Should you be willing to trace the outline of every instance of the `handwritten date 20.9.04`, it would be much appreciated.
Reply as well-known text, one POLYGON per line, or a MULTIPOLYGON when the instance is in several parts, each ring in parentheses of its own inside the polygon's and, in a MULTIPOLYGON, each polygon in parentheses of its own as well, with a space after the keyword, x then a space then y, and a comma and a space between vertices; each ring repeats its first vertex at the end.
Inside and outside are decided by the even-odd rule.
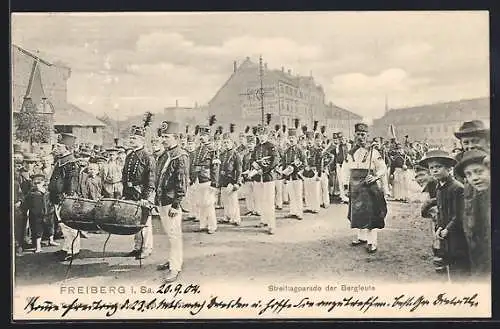
POLYGON ((180 284, 167 284, 165 283, 161 285, 155 290, 151 289, 152 288, 141 287, 141 292, 144 293, 168 294, 172 294, 173 298, 179 295, 192 294, 192 295, 200 293, 200 286, 193 284, 186 285, 180 284))

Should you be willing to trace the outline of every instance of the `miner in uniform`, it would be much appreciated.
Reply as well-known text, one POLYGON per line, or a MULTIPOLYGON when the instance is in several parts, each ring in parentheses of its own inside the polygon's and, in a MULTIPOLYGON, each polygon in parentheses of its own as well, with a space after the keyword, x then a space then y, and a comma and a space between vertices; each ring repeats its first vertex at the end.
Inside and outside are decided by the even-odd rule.
POLYGON ((323 159, 324 170, 326 170, 328 174, 328 179, 331 197, 330 200, 332 201, 340 198, 340 186, 337 171, 337 157, 339 144, 338 143, 337 133, 333 133, 331 141, 323 152, 323 159))
POLYGON ((155 161, 152 155, 146 151, 144 147, 145 141, 145 130, 143 127, 133 126, 130 131, 129 144, 133 149, 126 157, 122 173, 123 191, 123 199, 128 200, 137 201, 142 206, 143 212, 143 216, 147 218, 145 226, 141 231, 135 234, 134 239, 134 248, 129 254, 130 257, 136 257, 136 259, 143 259, 147 257, 152 253, 153 245, 153 233, 152 228, 151 215, 147 208, 153 204, 155 195, 154 191, 155 187, 155 161))
POLYGON ((255 183, 256 191, 256 195, 259 196, 261 216, 261 223, 268 226, 268 234, 274 234, 276 229, 275 204, 275 182, 274 171, 280 162, 279 155, 274 145, 268 141, 269 130, 267 126, 259 126, 257 129, 257 136, 259 143, 252 152, 251 161, 252 168, 255 172, 255 175, 252 175, 255 183))
POLYGON ((247 146, 247 151, 244 153, 242 161, 242 176, 244 184, 246 188, 246 192, 245 201, 247 212, 245 215, 257 215, 255 201, 256 195, 255 197, 254 187, 255 183, 252 179, 248 177, 248 174, 252 168, 251 165, 251 157, 256 145, 256 139, 255 135, 251 134, 247 136, 247 140, 246 144, 247 146))
POLYGON ((161 222, 168 239, 169 245, 167 253, 167 262, 159 265, 156 269, 167 272, 163 279, 164 283, 172 282, 177 280, 182 269, 183 261, 182 211, 181 205, 182 201, 186 194, 189 178, 189 157, 187 153, 180 145, 180 126, 178 122, 163 121, 159 129, 159 134, 163 142, 164 148, 164 152, 159 156, 156 169, 156 189, 155 204, 159 210, 161 222))
POLYGON ((215 202, 217 183, 217 171, 220 160, 216 157, 214 149, 210 147, 211 122, 209 126, 199 127, 200 144, 193 153, 190 175, 190 188, 194 188, 195 211, 196 217, 200 222, 200 231, 207 230, 209 234, 215 233, 217 226, 217 222, 215 208, 215 202))
POLYGON ((298 145, 297 134, 297 130, 291 127, 288 132, 288 137, 290 145, 284 153, 284 156, 282 160, 282 172, 284 179, 286 182, 287 190, 289 194, 289 206, 290 210, 289 217, 295 218, 301 220, 303 219, 303 178, 301 175, 301 171, 305 168, 306 160, 306 156, 304 150, 298 145))
MULTIPOLYGON (((48 184, 48 188, 50 201, 54 206, 58 220, 61 207, 61 203, 65 196, 75 196, 77 187, 76 184, 77 180, 78 170, 77 162, 72 151, 75 144, 76 139, 75 135, 63 133, 58 136, 58 140, 54 150, 55 162, 54 168, 48 184)), ((62 231, 64 239, 61 251, 57 252, 58 256, 61 256, 61 260, 65 261, 70 260, 78 255, 80 251, 80 237, 77 230, 72 229, 61 222, 60 227, 62 231)))
POLYGON ((367 141, 368 135, 368 126, 362 122, 355 125, 355 144, 347 156, 349 161, 344 163, 343 168, 344 185, 349 191, 349 201, 348 218, 351 224, 351 228, 356 230, 357 236, 355 240, 350 244, 353 246, 367 244, 367 250, 370 254, 376 252, 378 243, 377 234, 377 229, 383 229, 385 225, 385 217, 387 213, 387 206, 381 182, 382 175, 386 174, 387 169, 384 160, 377 150, 372 145, 368 145, 367 141))
MULTIPOLYGON (((283 177, 279 171, 275 171, 275 204, 277 210, 282 210, 283 206, 283 177)), ((280 136, 280 125, 276 125, 275 130, 272 134, 272 138, 271 142, 274 143, 280 159, 282 159, 284 151, 280 142, 281 138, 280 136)))
MULTIPOLYGON (((189 186, 188 184, 186 195, 183 202, 186 206, 189 211, 187 218, 192 220, 194 219, 198 220, 195 213, 195 196, 196 194, 194 185, 189 186)), ((195 136, 189 133, 186 138, 186 146, 185 150, 188 154, 189 166, 189 171, 191 173, 194 156, 194 152, 196 148, 195 140, 195 136)))
POLYGON ((319 212, 320 208, 320 181, 322 173, 321 160, 321 156, 322 150, 317 148, 314 144, 314 131, 307 131, 305 132, 308 143, 308 146, 306 150, 306 165, 303 172, 304 180, 304 188, 305 206, 306 208, 304 212, 307 212, 315 214, 319 212))
POLYGON ((240 187, 242 168, 242 162, 241 157, 234 147, 234 143, 229 133, 224 133, 222 138, 224 146, 224 150, 221 154, 220 160, 221 162, 220 166, 219 183, 221 190, 222 203, 224 211, 224 221, 226 221, 237 226, 241 225, 240 209, 238 199, 238 191, 240 187))
POLYGON ((326 208, 330 205, 329 184, 329 171, 328 164, 329 166, 330 157, 327 157, 323 151, 325 147, 323 144, 324 138, 322 134, 317 132, 315 135, 316 150, 320 153, 320 171, 321 169, 320 176, 320 207, 326 208))
POLYGON ((348 203, 347 191, 345 190, 343 182, 346 180, 342 176, 343 172, 342 167, 349 162, 348 154, 350 147, 347 143, 345 138, 341 132, 337 132, 336 137, 337 137, 336 141, 336 159, 337 167, 336 165, 338 179, 339 183, 339 193, 342 203, 348 203))

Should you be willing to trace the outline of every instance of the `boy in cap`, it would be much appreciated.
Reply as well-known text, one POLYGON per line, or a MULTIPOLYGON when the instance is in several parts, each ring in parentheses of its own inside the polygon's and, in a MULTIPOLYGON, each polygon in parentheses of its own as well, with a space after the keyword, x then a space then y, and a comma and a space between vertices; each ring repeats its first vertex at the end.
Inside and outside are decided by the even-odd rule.
POLYGON ((179 123, 175 122, 163 121, 159 130, 159 134, 162 140, 164 147, 164 153, 160 155, 156 169, 156 192, 155 205, 159 208, 160 218, 169 242, 169 246, 167 258, 167 262, 158 266, 157 270, 169 270, 163 279, 166 283, 176 281, 182 269, 183 261, 182 218, 182 211, 181 204, 186 194, 189 178, 189 160, 188 155, 185 150, 181 148, 179 144, 180 140, 179 137, 181 129, 179 123))
POLYGON ((465 207, 472 210, 472 214, 464 217, 464 231, 467 242, 469 259, 471 264, 471 274, 475 277, 481 279, 487 279, 491 274, 491 179, 490 166, 488 158, 488 153, 479 149, 465 151, 460 161, 455 168, 455 173, 461 177, 464 177, 466 181, 473 189, 473 194, 470 200, 472 204, 465 207))
POLYGON ((438 266, 446 266, 450 278, 459 279, 463 276, 468 274, 469 268, 469 264, 467 254, 467 247, 463 227, 464 199, 464 192, 463 185, 452 176, 451 171, 457 161, 443 150, 434 150, 428 152, 424 158, 418 164, 428 167, 431 174, 438 184, 436 194, 436 199, 438 211, 435 230, 435 235, 437 243, 435 245, 435 254, 443 260, 434 263, 438 266))
POLYGON ((48 245, 53 246, 59 246, 54 240, 54 227, 51 215, 51 207, 49 199, 49 194, 46 188, 46 177, 42 174, 37 174, 33 176, 33 187, 26 197, 23 204, 24 209, 29 213, 29 220, 33 247, 35 247, 35 253, 39 253, 42 252, 41 245, 42 237, 45 229, 49 237, 48 245))
POLYGON ((345 188, 349 191, 349 201, 348 218, 351 224, 351 228, 356 230, 357 237, 350 245, 355 246, 367 244, 367 253, 373 253, 377 251, 378 235, 377 229, 383 229, 385 226, 385 217, 387 213, 387 207, 381 180, 382 176, 386 174, 387 169, 383 158, 373 145, 369 145, 367 141, 368 135, 368 126, 364 123, 359 123, 355 125, 355 144, 353 148, 347 156, 342 168, 345 188))
POLYGON ((142 206, 142 216, 146 218, 145 222, 147 226, 134 235, 134 245, 133 249, 127 256, 139 259, 143 259, 147 257, 152 253, 153 247, 153 235, 151 217, 148 207, 154 203, 155 179, 155 161, 152 155, 145 148, 145 128, 133 125, 131 128, 129 136, 129 144, 132 150, 126 157, 122 173, 122 191, 124 199, 138 202, 142 206))
POLYGON ((109 158, 106 164, 102 173, 103 185, 103 196, 109 198, 121 199, 122 194, 123 186, 121 182, 122 178, 122 171, 123 167, 118 160, 118 148, 108 148, 106 151, 108 152, 109 158))
MULTIPOLYGON (((49 183, 48 188, 50 200, 54 206, 56 215, 58 219, 62 200, 66 196, 72 196, 76 194, 77 190, 77 183, 78 168, 76 160, 73 153, 76 138, 73 134, 61 133, 58 137, 54 150, 55 163, 49 183)), ((57 254, 61 256, 61 260, 66 261, 70 260, 78 255, 80 251, 80 238, 77 230, 72 229, 60 221, 59 225, 63 234, 64 242, 61 249, 57 254)))

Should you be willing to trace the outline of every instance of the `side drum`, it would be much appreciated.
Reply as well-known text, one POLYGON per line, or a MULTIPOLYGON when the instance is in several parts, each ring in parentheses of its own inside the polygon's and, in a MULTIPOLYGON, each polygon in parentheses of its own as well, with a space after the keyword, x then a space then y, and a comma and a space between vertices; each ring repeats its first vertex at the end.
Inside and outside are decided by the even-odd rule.
POLYGON ((126 200, 121 200, 109 198, 105 198, 98 201, 95 207, 95 222, 99 228, 108 233, 118 235, 132 235, 137 233, 145 226, 148 216, 149 209, 141 207, 137 202, 126 200))
POLYGON ((92 200, 83 198, 69 196, 64 198, 61 205, 60 214, 60 218, 63 223, 69 227, 76 230, 87 231, 94 231, 99 230, 94 220, 95 216, 94 212, 97 201, 92 200))

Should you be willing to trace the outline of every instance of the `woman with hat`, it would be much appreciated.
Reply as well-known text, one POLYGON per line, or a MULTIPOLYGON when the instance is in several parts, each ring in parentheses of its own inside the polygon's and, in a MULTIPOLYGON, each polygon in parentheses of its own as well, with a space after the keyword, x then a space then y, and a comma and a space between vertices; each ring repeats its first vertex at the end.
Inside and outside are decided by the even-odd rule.
POLYGON ((471 213, 464 216, 464 221, 463 225, 468 247, 468 253, 471 265, 471 271, 472 275, 482 279, 489 277, 491 273, 491 179, 490 166, 487 152, 478 149, 466 151, 460 161, 455 168, 455 173, 460 176, 465 178, 466 182, 473 188, 473 197, 464 201, 472 203, 469 205, 465 204, 465 209, 470 209, 471 213))
POLYGON ((467 247, 463 227, 464 201, 464 190, 463 185, 452 176, 451 171, 457 161, 445 151, 441 150, 433 150, 428 152, 419 164, 428 168, 432 176, 437 182, 436 200, 438 211, 435 230, 435 236, 439 244, 436 244, 436 256, 441 257, 448 272, 450 279, 459 279, 467 274, 470 268, 467 253, 467 247))

